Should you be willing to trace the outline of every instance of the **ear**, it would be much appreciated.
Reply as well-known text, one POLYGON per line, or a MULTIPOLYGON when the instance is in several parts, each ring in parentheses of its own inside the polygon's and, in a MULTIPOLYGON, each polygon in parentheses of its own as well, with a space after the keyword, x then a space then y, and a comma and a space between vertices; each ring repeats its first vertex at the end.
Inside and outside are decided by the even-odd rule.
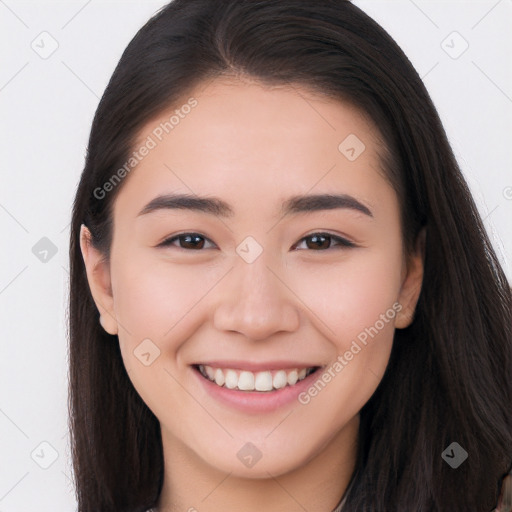
POLYGON ((91 241, 92 237, 88 228, 82 223, 80 231, 80 246, 86 269, 87 277, 92 296, 100 313, 100 323, 108 334, 114 335, 118 333, 118 326, 114 311, 114 304, 112 292, 109 263, 104 259, 104 255, 94 247, 91 241))
POLYGON ((421 290, 423 278, 425 255, 426 231, 426 227, 422 227, 416 239, 414 253, 409 256, 406 267, 405 274, 398 300, 403 308, 397 313, 395 325, 396 328, 406 328, 413 322, 414 314, 421 290))

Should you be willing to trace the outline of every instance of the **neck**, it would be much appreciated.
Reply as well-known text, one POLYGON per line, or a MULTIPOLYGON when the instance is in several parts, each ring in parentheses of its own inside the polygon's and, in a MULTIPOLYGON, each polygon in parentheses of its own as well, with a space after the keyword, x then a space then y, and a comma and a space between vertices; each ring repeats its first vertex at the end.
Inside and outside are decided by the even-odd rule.
POLYGON ((270 471, 268 478, 247 478, 220 471, 208 464, 195 453, 168 433, 162 429, 162 437, 165 465, 164 482, 158 505, 158 512, 224 512, 228 510, 244 510, 244 512, 261 512, 261 510, 285 512, 295 512, 299 510, 313 510, 317 512, 332 512, 339 503, 346 490, 355 467, 359 422, 359 416, 356 416, 340 431, 312 458, 300 466, 283 474, 273 475, 270 471))

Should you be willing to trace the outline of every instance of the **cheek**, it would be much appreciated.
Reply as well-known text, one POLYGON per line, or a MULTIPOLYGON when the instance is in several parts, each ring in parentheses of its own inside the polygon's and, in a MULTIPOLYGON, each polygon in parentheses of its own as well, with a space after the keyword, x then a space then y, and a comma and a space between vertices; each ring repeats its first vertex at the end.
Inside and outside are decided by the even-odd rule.
POLYGON ((114 290, 116 318, 134 335, 160 339, 178 323, 194 306, 201 298, 208 288, 208 280, 204 271, 200 271, 198 267, 187 265, 180 266, 161 260, 150 259, 141 251, 132 251, 130 258, 120 258, 116 263, 112 278, 114 290))
POLYGON ((298 293, 305 304, 316 313, 316 325, 330 342, 332 349, 331 361, 320 376, 322 380, 303 396, 303 403, 315 402, 316 411, 329 411, 329 421, 341 426, 347 417, 359 410, 368 401, 380 382, 387 366, 393 342, 395 317, 401 306, 396 302, 399 294, 401 271, 401 244, 389 244, 376 250, 365 249, 331 265, 319 265, 311 272, 299 272, 308 278, 296 282, 298 293), (329 390, 325 393, 320 392, 324 385, 329 390))
POLYGON ((387 320, 381 330, 388 331, 393 329, 393 320, 396 315, 396 301, 399 294, 400 284, 401 258, 400 251, 390 246, 386 251, 365 249, 347 255, 347 259, 300 270, 294 269, 296 282, 293 286, 300 298, 317 316, 324 326, 321 330, 342 350, 346 343, 355 338, 366 328, 373 326, 387 312, 387 320))
POLYGON ((175 364, 179 357, 181 345, 192 335, 202 320, 197 313, 201 310, 197 306, 212 285, 209 272, 190 265, 182 266, 153 258, 147 252, 135 249, 122 253, 130 254, 130 258, 123 257, 120 252, 116 259, 112 250, 112 280, 115 314, 120 326, 118 335, 123 361, 133 385, 144 401, 157 416, 161 413, 162 404, 168 402, 170 396, 179 396, 182 391, 174 376, 180 382, 184 376, 178 372, 175 364))
POLYGON ((341 264, 319 268, 304 282, 300 292, 303 300, 319 319, 316 325, 330 342, 332 349, 332 356, 330 362, 309 389, 300 398, 300 403, 314 409, 316 415, 324 417, 325 422, 340 428, 365 405, 379 385, 388 363, 393 342, 395 317, 400 307, 396 301, 400 283, 401 262, 399 252, 390 250, 387 254, 381 252, 373 254, 369 251, 341 264), (321 294, 318 283, 323 283, 321 294))

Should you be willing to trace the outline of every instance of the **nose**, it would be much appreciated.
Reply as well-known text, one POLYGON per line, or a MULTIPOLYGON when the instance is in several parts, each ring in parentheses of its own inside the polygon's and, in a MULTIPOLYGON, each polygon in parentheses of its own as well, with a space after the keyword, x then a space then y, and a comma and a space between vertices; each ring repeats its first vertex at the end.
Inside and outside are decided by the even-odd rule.
POLYGON ((235 266, 228 274, 224 280, 223 286, 218 292, 218 300, 214 315, 214 327, 220 331, 233 331, 239 333, 252 340, 264 340, 279 332, 292 332, 298 329, 300 321, 299 301, 286 282, 286 278, 267 264, 264 251, 253 263, 247 263, 240 258, 236 261, 235 266))

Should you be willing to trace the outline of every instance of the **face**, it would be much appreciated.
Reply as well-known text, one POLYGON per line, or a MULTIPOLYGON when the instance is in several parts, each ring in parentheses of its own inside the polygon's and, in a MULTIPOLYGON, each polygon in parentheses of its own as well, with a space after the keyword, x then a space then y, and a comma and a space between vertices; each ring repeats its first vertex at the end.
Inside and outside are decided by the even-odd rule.
POLYGON ((257 84, 216 80, 193 91, 181 104, 163 113, 142 130, 134 150, 149 147, 127 178, 114 203, 111 262, 102 264, 101 255, 87 243, 88 231, 83 228, 81 240, 89 281, 105 330, 118 335, 123 361, 135 389, 161 422, 163 445, 225 472, 254 477, 282 474, 307 463, 338 441, 357 423, 359 411, 377 388, 388 362, 395 328, 409 326, 423 277, 421 251, 404 258, 398 198, 383 174, 379 158, 379 134, 371 122, 354 107, 296 87, 267 88, 257 84), (177 201, 183 193, 195 201, 177 201), (177 108, 179 116, 168 123, 177 108))

